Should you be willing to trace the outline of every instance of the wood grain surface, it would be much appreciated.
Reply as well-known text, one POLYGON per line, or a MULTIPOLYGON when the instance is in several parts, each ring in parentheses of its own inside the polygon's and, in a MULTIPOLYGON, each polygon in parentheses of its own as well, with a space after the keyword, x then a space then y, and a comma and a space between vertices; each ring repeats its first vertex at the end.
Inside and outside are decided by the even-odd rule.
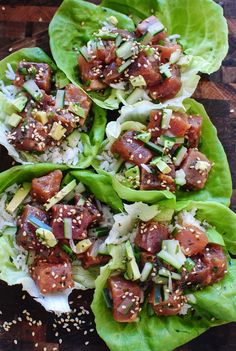
MULTIPOLYGON (((22 292, 20 287, 12 288, 1 282, 0 287, 0 351, 11 351, 15 350, 26 351, 38 350, 43 351, 108 351, 107 347, 96 334, 92 314, 88 315, 81 306, 88 310, 92 296, 91 291, 73 293, 71 300, 72 307, 78 310, 71 318, 79 318, 80 322, 68 323, 68 330, 62 327, 61 319, 52 314, 46 313, 40 305, 22 292)), ((228 157, 231 169, 234 189, 231 206, 236 212, 236 0, 226 0, 219 2, 223 7, 228 22, 230 47, 229 52, 220 70, 211 76, 203 76, 194 97, 203 103, 218 131, 219 137, 223 144, 228 157)), ((48 24, 62 0, 0 0, 0 60, 12 52, 23 47, 39 46, 49 53, 48 36, 48 24)), ((236 324, 232 323, 223 327, 214 328, 190 343, 178 349, 180 351, 236 351, 236 324)), ((1 147, 0 152, 0 170, 4 170, 12 165, 12 161, 7 155, 5 150, 1 147)))

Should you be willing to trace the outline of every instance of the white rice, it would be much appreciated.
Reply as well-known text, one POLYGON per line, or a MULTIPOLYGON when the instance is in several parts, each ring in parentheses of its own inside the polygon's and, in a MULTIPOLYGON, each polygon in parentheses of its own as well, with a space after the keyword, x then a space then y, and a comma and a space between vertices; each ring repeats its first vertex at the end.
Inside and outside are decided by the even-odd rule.
POLYGON ((179 229, 186 225, 192 225, 198 228, 203 231, 205 231, 205 229, 202 225, 201 221, 195 218, 197 210, 198 209, 192 209, 189 211, 181 211, 175 218, 176 222, 175 223, 175 227, 179 229))
POLYGON ((13 215, 9 214, 6 210, 6 206, 7 198, 9 195, 13 195, 16 191, 18 189, 18 185, 14 185, 6 189, 4 193, 0 195, 0 229, 1 231, 5 229, 7 227, 12 227, 16 226, 16 217, 13 213, 13 215))

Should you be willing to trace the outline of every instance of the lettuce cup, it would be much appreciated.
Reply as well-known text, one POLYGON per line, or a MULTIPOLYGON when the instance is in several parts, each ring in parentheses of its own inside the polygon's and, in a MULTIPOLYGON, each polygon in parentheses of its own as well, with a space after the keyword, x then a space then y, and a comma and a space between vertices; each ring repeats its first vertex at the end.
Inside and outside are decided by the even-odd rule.
POLYGON ((115 121, 109 122, 106 128, 107 137, 93 163, 98 172, 111 173, 113 177, 113 184, 119 195, 130 202, 129 194, 141 192, 138 200, 142 201, 142 194, 156 191, 160 193, 168 191, 176 194, 177 199, 215 200, 228 205, 232 190, 230 171, 225 153, 217 135, 216 129, 212 124, 203 106, 192 99, 186 99, 184 102, 185 112, 181 112, 176 108, 168 109, 160 105, 155 108, 144 109, 138 113, 124 113, 115 121))
POLYGON ((172 204, 165 201, 164 205, 160 202, 152 206, 139 202, 129 205, 124 205, 126 211, 115 216, 115 222, 106 241, 109 253, 112 257, 108 264, 101 269, 101 273, 96 282, 96 286, 92 309, 95 315, 96 326, 99 334, 109 347, 111 351, 118 351, 128 347, 137 350, 149 351, 159 348, 165 351, 171 351, 183 344, 193 339, 211 327, 231 322, 236 320, 235 294, 236 264, 235 260, 230 258, 230 254, 236 254, 236 215, 226 207, 217 203, 189 201, 172 204))
POLYGON ((44 162, 71 165, 75 167, 84 168, 88 167, 97 150, 99 144, 103 140, 106 121, 106 114, 98 106, 92 105, 92 101, 81 89, 70 83, 63 73, 59 71, 50 58, 40 48, 30 48, 17 51, 1 61, 0 78, 0 104, 1 108, 0 125, 1 144, 6 147, 10 156, 20 163, 37 163, 44 162))
POLYGON ((217 5, 212 1, 201 0, 201 7, 197 1, 191 2, 191 10, 185 12, 190 0, 174 2, 170 0, 158 2, 148 1, 144 3, 137 1, 131 3, 120 1, 105 0, 99 6, 79 0, 65 0, 56 13, 49 27, 50 43, 53 56, 58 66, 72 82, 81 86, 98 105, 107 109, 118 109, 120 104, 126 104, 135 105, 139 100, 162 101, 169 103, 177 98, 180 104, 184 98, 190 97, 196 89, 199 79, 198 72, 211 73, 218 69, 227 52, 227 27, 221 7, 217 5), (215 28, 216 17, 219 27, 215 28), (213 34, 212 26, 216 29, 213 34), (209 26, 209 17, 212 24, 209 26), (207 11, 208 16, 203 15, 207 11))
POLYGON ((1 187, 0 202, 1 206, 0 225, 1 236, 0 241, 1 250, 0 259, 0 279, 11 285, 22 284, 22 289, 26 291, 47 310, 59 313, 70 312, 68 297, 73 289, 89 289, 94 288, 94 281, 99 273, 99 267, 107 262, 111 258, 104 251, 104 241, 110 230, 113 223, 113 216, 115 212, 122 210, 122 203, 115 192, 106 176, 95 174, 89 171, 75 171, 64 176, 66 172, 66 167, 49 164, 18 166, 0 174, 1 187))

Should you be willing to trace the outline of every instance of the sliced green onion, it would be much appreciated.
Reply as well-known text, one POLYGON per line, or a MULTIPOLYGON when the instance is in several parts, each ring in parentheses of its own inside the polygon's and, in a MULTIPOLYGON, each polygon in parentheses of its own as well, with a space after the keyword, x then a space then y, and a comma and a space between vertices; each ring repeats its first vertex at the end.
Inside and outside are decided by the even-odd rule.
POLYGON ((187 151, 188 151, 186 147, 182 146, 180 146, 177 150, 173 158, 173 163, 174 161, 175 166, 180 166, 180 165, 185 157, 187 153, 187 151))
POLYGON ((118 72, 121 73, 124 71, 131 65, 132 61, 131 59, 130 59, 125 62, 125 63, 120 66, 119 65, 118 72))
POLYGON ((55 108, 58 109, 63 109, 64 105, 65 90, 57 90, 57 92, 55 102, 55 108))
POLYGON ((115 41, 115 44, 117 48, 119 47, 123 40, 122 36, 119 34, 118 34, 115 41))
POLYGON ((185 268, 187 272, 191 272, 195 266, 196 265, 194 261, 190 258, 187 258, 184 264, 184 268, 185 268))
POLYGON ((65 239, 72 239, 72 219, 70 218, 64 218, 64 235, 65 239))
POLYGON ((79 49, 81 54, 87 62, 91 61, 91 56, 88 52, 88 50, 87 46, 84 46, 79 49))
POLYGON ((160 67, 160 72, 164 79, 165 78, 169 78, 173 75, 172 74, 170 70, 170 66, 168 62, 167 64, 162 64, 160 67))
POLYGON ((117 50, 116 48, 116 53, 117 57, 121 58, 121 59, 125 60, 129 58, 134 55, 134 49, 135 47, 133 41, 127 41, 120 45, 120 46, 117 50))
POLYGON ((158 154, 163 154, 164 148, 160 146, 155 144, 155 143, 148 141, 150 142, 147 142, 145 143, 146 147, 158 154))
POLYGON ((153 268, 153 264, 149 262, 146 262, 143 269, 141 273, 140 281, 143 282, 145 282, 148 278, 151 273, 153 268))
POLYGON ((108 308, 111 309, 112 309, 113 305, 113 302, 110 296, 108 288, 104 288, 102 292, 103 293, 103 297, 108 308))
POLYGON ((151 138, 151 133, 149 132, 142 132, 144 133, 140 133, 136 135, 135 139, 137 139, 143 141, 145 143, 149 142, 151 138))
POLYGON ((27 81, 23 84, 23 88, 32 96, 34 100, 39 101, 42 99, 43 95, 43 94, 40 89, 37 85, 33 79, 27 81))

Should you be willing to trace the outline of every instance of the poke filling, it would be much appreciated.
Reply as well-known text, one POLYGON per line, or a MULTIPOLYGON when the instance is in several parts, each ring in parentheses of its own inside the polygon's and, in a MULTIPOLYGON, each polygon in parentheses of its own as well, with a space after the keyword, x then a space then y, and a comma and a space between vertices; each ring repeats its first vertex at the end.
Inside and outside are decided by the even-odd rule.
POLYGON ((7 128, 6 135, 8 142, 19 152, 22 157, 28 161, 43 162, 51 162, 73 164, 78 163, 78 154, 83 152, 83 146, 80 139, 80 132, 87 129, 90 123, 87 119, 91 106, 91 102, 87 95, 80 89, 72 84, 68 84, 62 89, 56 88, 55 79, 52 70, 48 64, 22 61, 18 65, 15 73, 9 64, 7 75, 12 81, 12 85, 8 86, 0 85, 0 89, 8 100, 14 106, 15 112, 5 117, 5 124, 7 128))
POLYGON ((140 22, 137 26, 134 32, 123 30, 117 28, 118 20, 112 15, 109 20, 98 32, 94 33, 90 41, 84 46, 80 48, 78 60, 79 70, 84 89, 88 91, 98 91, 109 87, 120 90, 121 100, 126 99, 127 103, 131 105, 142 99, 160 100, 161 101, 173 98, 181 90, 181 66, 188 65, 190 61, 190 57, 183 54, 183 49, 177 42, 178 35, 168 37, 165 27, 154 15, 140 22))
POLYGON ((113 223, 113 216, 110 208, 100 202, 86 189, 82 183, 76 184, 75 179, 63 187, 61 183, 63 174, 59 169, 44 176, 33 179, 31 183, 24 183, 20 186, 11 187, 1 198, 2 211, 0 224, 2 232, 12 236, 14 245, 19 254, 13 262, 17 268, 25 270, 33 280, 42 295, 63 292, 67 289, 72 289, 84 279, 80 275, 85 270, 90 270, 106 263, 110 257, 105 247, 104 242, 113 223))
POLYGON ((112 310, 114 319, 118 322, 132 323, 136 321, 141 310, 148 303, 149 315, 168 316, 187 314, 192 305, 194 298, 192 292, 204 288, 221 280, 227 272, 227 258, 225 253, 223 240, 219 233, 205 221, 200 221, 195 217, 196 210, 177 212, 171 220, 166 221, 154 219, 146 221, 137 220, 133 229, 129 234, 129 240, 123 241, 124 249, 124 270, 113 272, 109 278, 106 287, 103 292, 106 304, 112 310), (215 236, 220 240, 211 239, 215 236))

